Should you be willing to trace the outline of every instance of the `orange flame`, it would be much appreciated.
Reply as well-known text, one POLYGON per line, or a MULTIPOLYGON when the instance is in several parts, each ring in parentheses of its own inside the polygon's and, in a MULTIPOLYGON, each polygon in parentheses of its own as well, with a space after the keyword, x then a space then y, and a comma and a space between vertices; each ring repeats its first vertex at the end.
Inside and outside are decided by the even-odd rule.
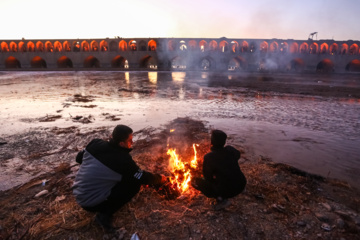
POLYGON ((194 158, 190 161, 190 165, 188 162, 184 162, 181 160, 176 152, 176 149, 172 149, 170 148, 167 152, 168 155, 170 155, 169 162, 169 169, 171 173, 172 173, 174 177, 170 179, 171 184, 176 185, 178 190, 181 194, 185 192, 189 189, 189 184, 192 178, 191 171, 192 170, 196 169, 198 164, 197 161, 197 157, 196 144, 193 144, 194 154, 194 158))

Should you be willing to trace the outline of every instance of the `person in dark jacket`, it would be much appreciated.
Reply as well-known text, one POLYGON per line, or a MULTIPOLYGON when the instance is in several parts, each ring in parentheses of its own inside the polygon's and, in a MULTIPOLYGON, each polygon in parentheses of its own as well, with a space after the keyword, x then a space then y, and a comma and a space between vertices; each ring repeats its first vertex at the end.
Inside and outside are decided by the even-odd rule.
POLYGON ((99 139, 94 139, 87 145, 85 149, 79 152, 75 160, 81 164, 75 179, 73 187, 73 194, 75 195, 77 203, 85 210, 97 213, 95 221, 108 230, 113 230, 112 217, 115 212, 134 197, 140 190, 141 184, 159 186, 167 179, 162 175, 150 173, 139 168, 132 158, 130 154, 132 143, 133 132, 130 127, 123 125, 118 125, 114 128, 109 142, 99 139))
POLYGON ((215 206, 215 210, 219 210, 229 206, 230 202, 227 199, 234 197, 242 192, 246 185, 247 181, 239 166, 238 161, 240 158, 240 152, 232 146, 225 146, 227 137, 226 133, 220 130, 213 130, 211 136, 211 151, 204 156, 203 167, 203 178, 194 178, 192 182, 192 186, 203 193, 207 198, 214 198, 218 201, 215 206))

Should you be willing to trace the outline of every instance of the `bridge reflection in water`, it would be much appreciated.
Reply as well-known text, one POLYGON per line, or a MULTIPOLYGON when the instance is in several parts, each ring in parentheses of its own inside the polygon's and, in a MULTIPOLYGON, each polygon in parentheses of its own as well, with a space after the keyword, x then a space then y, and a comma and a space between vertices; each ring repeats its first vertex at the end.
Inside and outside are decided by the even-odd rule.
POLYGON ((153 71, 170 70, 185 71, 190 70, 213 71, 292 71, 299 72, 306 71, 313 72, 317 71, 326 72, 360 72, 360 41, 352 41, 316 40, 310 39, 306 40, 256 39, 235 39, 221 38, 217 39, 173 38, 156 38, 152 39, 138 38, 133 39, 113 38, 104 39, 74 39, 52 40, 0 40, 0 70, 110 70, 140 70, 153 71))

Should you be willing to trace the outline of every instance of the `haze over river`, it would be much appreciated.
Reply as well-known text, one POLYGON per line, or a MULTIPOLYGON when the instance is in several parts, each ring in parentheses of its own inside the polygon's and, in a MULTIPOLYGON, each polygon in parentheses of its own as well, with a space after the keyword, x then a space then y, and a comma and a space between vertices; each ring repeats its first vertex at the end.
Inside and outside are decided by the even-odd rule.
MULTIPOLYGON (((215 74, 203 72, 96 72, 0 72, 0 137, 5 139, 9 135, 25 132, 38 127, 62 127, 77 126, 82 129, 103 126, 112 127, 120 123, 129 125, 136 131, 148 127, 156 128, 178 117, 189 117, 207 122, 209 127, 223 129, 229 136, 228 143, 238 146, 244 146, 256 156, 268 157, 277 162, 283 162, 308 172, 345 180, 360 189, 360 181, 358 176, 360 172, 360 99, 348 97, 342 98, 328 96, 294 95, 296 94, 269 92, 263 93, 239 86, 246 77, 244 73, 238 74, 231 73, 215 74), (86 124, 72 121, 75 116, 88 116, 91 122, 86 124), (39 122, 38 119, 47 116, 58 116, 57 120, 50 122, 39 122)), ((287 85, 291 88, 293 83, 302 84, 310 87, 320 85, 343 86, 360 88, 359 76, 355 74, 352 80, 338 75, 330 81, 323 80, 320 76, 288 74, 269 74, 265 77, 259 73, 253 73, 254 81, 272 81, 287 85)))

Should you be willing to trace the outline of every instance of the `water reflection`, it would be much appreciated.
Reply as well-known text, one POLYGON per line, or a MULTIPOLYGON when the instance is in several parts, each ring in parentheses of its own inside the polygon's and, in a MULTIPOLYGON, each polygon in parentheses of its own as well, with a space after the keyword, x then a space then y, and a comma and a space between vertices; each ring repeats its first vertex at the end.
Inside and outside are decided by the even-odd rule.
POLYGON ((172 78, 174 82, 182 82, 184 81, 186 76, 186 72, 172 72, 172 78))
POLYGON ((125 79, 127 86, 130 82, 130 76, 129 72, 125 72, 125 79))
POLYGON ((155 84, 157 83, 157 72, 148 72, 148 76, 150 83, 155 84))

